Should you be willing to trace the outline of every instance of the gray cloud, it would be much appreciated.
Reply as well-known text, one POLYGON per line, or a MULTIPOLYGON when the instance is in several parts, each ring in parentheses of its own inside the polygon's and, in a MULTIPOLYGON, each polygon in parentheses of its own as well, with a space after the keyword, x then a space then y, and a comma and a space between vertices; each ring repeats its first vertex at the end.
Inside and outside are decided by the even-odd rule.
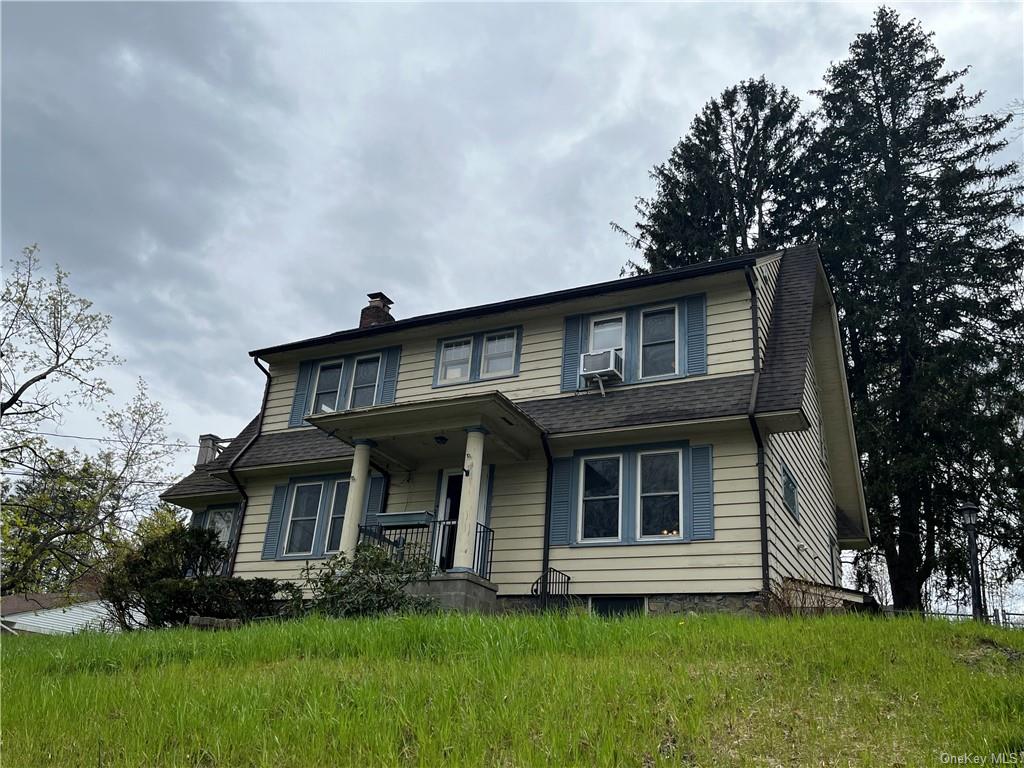
MULTIPOLYGON (((649 193, 648 169, 665 157, 702 103, 741 78, 764 74, 804 97, 871 19, 871 4, 527 5, 7 4, 3 6, 3 254, 38 240, 47 256, 71 269, 76 287, 115 317, 115 342, 129 363, 112 378, 121 388, 133 374, 146 376, 183 434, 236 430, 257 408, 261 381, 245 355, 246 349, 351 326, 368 290, 384 289, 404 316, 614 277, 631 253, 607 222, 632 223, 634 196, 649 193)), ((1000 108, 1022 93, 1020 7, 1011 5, 912 5, 900 10, 923 19, 952 66, 974 65, 969 84, 989 90, 988 108, 1000 108)))

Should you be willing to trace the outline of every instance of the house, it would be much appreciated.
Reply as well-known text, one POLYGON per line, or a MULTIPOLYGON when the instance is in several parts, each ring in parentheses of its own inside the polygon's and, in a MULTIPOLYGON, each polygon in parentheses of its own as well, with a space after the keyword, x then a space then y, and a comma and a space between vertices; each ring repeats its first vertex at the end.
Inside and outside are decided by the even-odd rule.
POLYGON ((396 321, 384 293, 371 293, 358 327, 250 352, 266 381, 260 413, 229 443, 204 435, 195 471, 163 494, 163 498, 193 510, 195 524, 216 528, 232 551, 228 569, 234 576, 296 578, 304 565, 365 542, 432 558, 440 572, 428 585, 447 605, 466 608, 519 607, 566 593, 589 602, 595 611, 748 610, 786 581, 823 587, 838 600, 858 602, 860 595, 841 589, 840 550, 869 545, 869 532, 835 307, 816 247, 808 245, 396 321))
POLYGON ((109 620, 109 613, 106 605, 94 591, 85 591, 72 594, 56 593, 22 593, 4 596, 0 600, 0 634, 24 635, 57 634, 70 634, 85 631, 105 631, 113 629, 109 620))

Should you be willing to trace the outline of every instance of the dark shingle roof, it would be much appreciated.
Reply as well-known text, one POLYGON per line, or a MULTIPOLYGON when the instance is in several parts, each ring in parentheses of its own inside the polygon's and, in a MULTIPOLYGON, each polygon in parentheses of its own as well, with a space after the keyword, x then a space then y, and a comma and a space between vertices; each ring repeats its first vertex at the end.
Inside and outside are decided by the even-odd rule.
POLYGON ((760 322, 770 322, 764 363, 759 380, 756 407, 757 413, 770 413, 801 408, 807 357, 809 348, 815 289, 817 279, 818 251, 815 243, 786 249, 783 253, 771 318, 760 318, 760 322))
POLYGON ((210 472, 218 469, 225 469, 232 458, 239 453, 256 431, 258 418, 253 418, 239 434, 226 446, 217 459, 202 466, 197 466, 195 470, 161 494, 162 499, 171 501, 186 498, 222 494, 237 494, 237 489, 229 482, 212 476, 210 472))
POLYGON ((247 468, 300 461, 318 461, 345 458, 352 455, 352 448, 318 429, 296 429, 287 431, 267 433, 260 435, 250 449, 246 452, 235 466, 239 468, 247 468))
POLYGON ((710 379, 689 379, 673 383, 610 391, 604 396, 597 392, 552 399, 516 402, 517 406, 551 433, 565 433, 722 417, 746 414, 752 382, 751 374, 710 379))

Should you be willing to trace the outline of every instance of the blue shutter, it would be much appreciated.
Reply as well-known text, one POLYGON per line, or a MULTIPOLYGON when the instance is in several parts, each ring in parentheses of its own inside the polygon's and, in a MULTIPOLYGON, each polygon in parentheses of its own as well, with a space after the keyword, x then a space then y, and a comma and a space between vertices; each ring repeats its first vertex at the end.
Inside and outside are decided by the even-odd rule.
POLYGON ((285 506, 288 490, 288 484, 274 486, 273 493, 264 540, 261 559, 266 560, 276 559, 278 553, 285 506))
POLYGON ((383 511, 382 506, 384 498, 384 492, 386 480, 384 476, 378 475, 373 475, 370 480, 369 486, 363 518, 363 524, 369 526, 377 523, 377 516, 383 511))
POLYGON ((640 360, 642 352, 640 346, 640 313, 638 309, 632 308, 625 313, 624 330, 624 340, 625 346, 623 351, 624 377, 626 383, 634 383, 640 380, 641 366, 640 360))
POLYGON ((208 510, 205 509, 200 511, 194 511, 192 517, 190 524, 190 527, 195 528, 203 528, 205 527, 208 514, 208 510))
POLYGON ((397 382, 401 352, 401 347, 393 347, 384 351, 383 373, 379 399, 379 404, 385 405, 394 403, 396 395, 397 382))
POLYGON ((687 375, 703 374, 707 372, 706 308, 704 294, 685 298, 686 332, 686 350, 685 371, 687 375))
POLYGON ((561 391, 576 391, 579 387, 579 363, 581 351, 581 333, 582 317, 578 315, 565 317, 564 331, 561 391))
POLYGON ((568 545, 570 540, 571 498, 571 482, 573 458, 554 458, 552 464, 551 489, 551 501, 549 539, 550 545, 568 545))
POLYGON ((690 448, 690 462, 691 466, 690 493, 691 538, 695 540, 710 540, 714 538, 712 475, 712 446, 695 446, 690 448))
POLYGON ((311 384, 311 376, 315 365, 313 361, 303 361, 299 366, 296 387, 289 422, 289 427, 303 426, 304 418, 307 413, 307 400, 311 384))

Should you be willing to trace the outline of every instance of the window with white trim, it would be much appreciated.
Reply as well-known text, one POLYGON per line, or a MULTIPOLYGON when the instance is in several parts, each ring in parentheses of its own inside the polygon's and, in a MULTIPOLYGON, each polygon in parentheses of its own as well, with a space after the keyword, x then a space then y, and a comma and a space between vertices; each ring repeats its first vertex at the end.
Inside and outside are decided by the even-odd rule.
POLYGON ((221 544, 226 546, 229 544, 236 506, 235 504, 230 506, 210 507, 207 511, 204 528, 215 531, 221 544))
POLYGON ((306 483, 295 486, 288 522, 284 554, 289 555, 312 553, 313 543, 322 492, 322 483, 306 483))
POLYGON ((349 408, 356 408, 368 407, 374 404, 380 369, 381 355, 372 355, 356 360, 354 369, 349 408))
POLYGON ((682 529, 681 451, 669 451, 642 453, 638 455, 639 495, 639 538, 666 537, 680 537, 682 529))
POLYGON ((509 375, 514 373, 517 338, 517 333, 515 329, 484 334, 480 374, 480 378, 486 378, 509 375))
POLYGON ((579 541, 619 540, 620 535, 621 505, 621 485, 622 455, 584 458, 581 462, 579 525, 579 541))
POLYGON ((343 362, 322 363, 318 369, 311 413, 316 414, 336 411, 343 367, 343 362))
POLYGON ((620 314, 615 316, 596 317, 591 320, 589 340, 590 352, 595 352, 619 349, 624 349, 624 316, 620 314))
POLYGON ((470 379, 472 353, 472 337, 458 339, 446 341, 441 346, 438 379, 439 384, 463 382, 470 379))
POLYGON ((676 308, 672 306, 644 310, 641 315, 641 337, 640 378, 670 375, 674 375, 677 370, 677 327, 676 308))
POLYGON ((786 508, 795 518, 799 519, 799 510, 798 487, 796 480, 786 465, 782 464, 781 475, 783 501, 786 508))
POLYGON ((325 548, 325 552, 330 553, 339 551, 342 530, 349 485, 348 481, 340 480, 334 483, 333 494, 325 548))

